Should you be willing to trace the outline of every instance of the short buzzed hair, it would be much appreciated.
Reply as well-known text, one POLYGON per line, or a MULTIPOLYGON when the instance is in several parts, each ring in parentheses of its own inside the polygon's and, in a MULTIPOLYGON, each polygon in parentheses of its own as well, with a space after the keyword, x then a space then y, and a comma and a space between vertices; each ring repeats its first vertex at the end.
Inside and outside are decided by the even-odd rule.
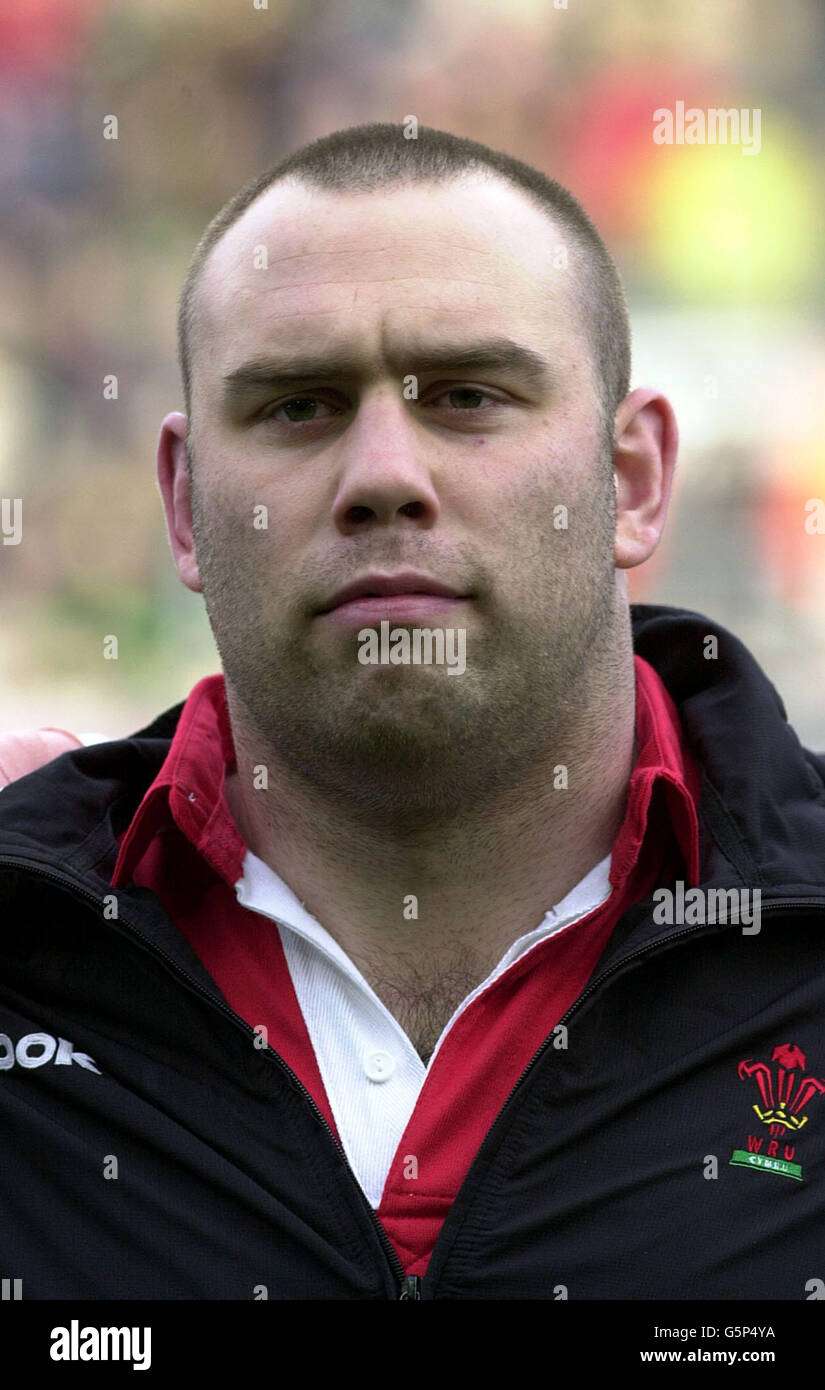
POLYGON ((579 296, 592 349, 596 381, 605 428, 612 440, 614 409, 629 392, 631 343, 627 302, 618 269, 593 222, 569 190, 527 164, 472 140, 425 126, 418 127, 416 138, 405 138, 405 126, 391 123, 375 123, 341 129, 307 144, 252 180, 226 203, 208 225, 195 248, 181 292, 178 315, 178 350, 188 426, 191 430, 191 360, 197 329, 199 283, 205 263, 213 247, 254 201, 278 181, 290 177, 312 187, 332 192, 368 192, 385 187, 444 182, 466 175, 491 171, 528 194, 586 252, 578 280, 579 296))

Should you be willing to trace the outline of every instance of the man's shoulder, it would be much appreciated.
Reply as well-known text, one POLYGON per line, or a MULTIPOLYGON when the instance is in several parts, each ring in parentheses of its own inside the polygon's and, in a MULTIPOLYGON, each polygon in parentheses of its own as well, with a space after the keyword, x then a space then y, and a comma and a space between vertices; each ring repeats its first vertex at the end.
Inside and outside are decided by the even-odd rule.
POLYGON ((113 832, 129 820, 160 769, 167 754, 185 701, 159 714, 149 724, 122 738, 71 747, 12 781, 0 790, 0 856, 67 857, 103 824, 109 824, 113 832))

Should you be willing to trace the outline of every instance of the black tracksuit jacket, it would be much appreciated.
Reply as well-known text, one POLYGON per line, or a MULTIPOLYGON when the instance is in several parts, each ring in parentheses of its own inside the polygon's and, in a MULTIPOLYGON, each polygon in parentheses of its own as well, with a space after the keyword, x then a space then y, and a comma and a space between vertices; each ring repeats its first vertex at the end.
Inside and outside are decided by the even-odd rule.
POLYGON ((0 1273, 21 1280, 23 1299, 726 1299, 805 1300, 825 1273, 825 1082, 825 758, 801 748, 774 687, 736 637, 703 616, 676 608, 638 604, 631 609, 635 650, 657 669, 676 704, 685 735, 704 772, 699 812, 701 886, 761 892, 761 929, 754 935, 737 922, 656 922, 652 895, 623 915, 584 993, 566 1015, 567 1048, 549 1038, 524 1071, 485 1139, 446 1218, 424 1278, 408 1279, 317 1106, 274 1049, 255 1046, 252 1027, 234 1012, 151 891, 133 885, 108 898, 117 842, 166 755, 182 704, 130 737, 72 751, 10 785, 0 795, 0 1273), (791 1072, 790 1112, 804 1090, 807 1100, 778 1139, 770 1133, 764 1083, 774 1109, 791 1072), (706 660, 706 636, 718 636, 718 658, 706 660))

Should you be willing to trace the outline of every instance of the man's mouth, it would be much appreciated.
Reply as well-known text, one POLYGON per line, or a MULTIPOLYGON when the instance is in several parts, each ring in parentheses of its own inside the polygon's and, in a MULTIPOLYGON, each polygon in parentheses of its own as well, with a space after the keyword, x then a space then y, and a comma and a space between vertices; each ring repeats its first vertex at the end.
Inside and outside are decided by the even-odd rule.
POLYGON ((409 620, 444 612, 467 601, 470 597, 434 577, 406 570, 397 574, 373 573, 359 577, 333 594, 318 614, 338 622, 365 625, 383 620, 409 620))
POLYGON ((362 626, 373 626, 383 620, 400 622, 431 618, 456 608, 468 600, 439 596, 428 593, 404 593, 381 596, 363 596, 338 605, 320 616, 329 621, 362 626))

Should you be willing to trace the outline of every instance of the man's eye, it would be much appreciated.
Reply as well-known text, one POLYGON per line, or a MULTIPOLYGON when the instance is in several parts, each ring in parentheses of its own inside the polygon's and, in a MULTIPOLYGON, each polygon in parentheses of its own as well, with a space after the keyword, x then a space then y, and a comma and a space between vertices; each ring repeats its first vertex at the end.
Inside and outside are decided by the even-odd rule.
POLYGON ((276 420, 280 423, 309 423, 327 417, 318 413, 318 407, 326 407, 332 414, 337 413, 336 408, 316 396, 307 395, 294 397, 268 409, 261 418, 265 420, 276 420), (284 412, 286 417, 285 421, 279 418, 279 412, 284 412))
POLYGON ((462 387, 453 387, 433 399, 436 404, 442 400, 447 399, 451 407, 456 410, 476 410, 485 401, 491 402, 495 399, 486 392, 478 388, 462 387))

